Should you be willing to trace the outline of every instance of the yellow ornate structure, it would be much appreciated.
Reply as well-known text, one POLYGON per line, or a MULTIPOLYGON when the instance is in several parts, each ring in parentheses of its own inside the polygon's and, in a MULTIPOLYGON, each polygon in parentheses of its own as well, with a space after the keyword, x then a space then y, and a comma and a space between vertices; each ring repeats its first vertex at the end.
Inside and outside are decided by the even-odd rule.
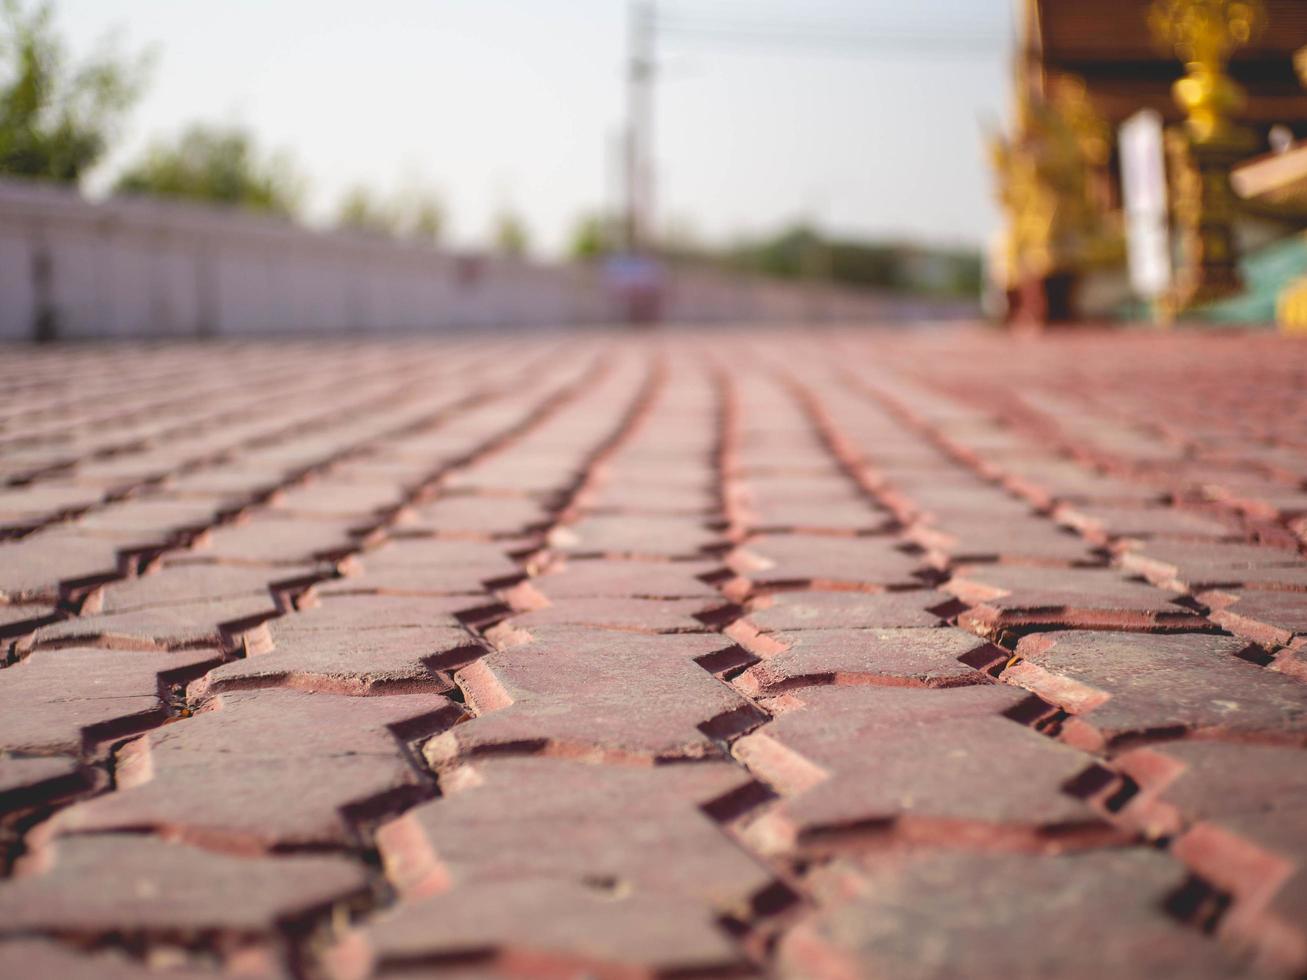
POLYGON ((1177 311, 1234 294, 1242 289, 1234 230, 1236 198, 1230 183, 1230 170, 1256 147, 1255 135, 1237 124, 1234 118, 1246 103, 1242 88, 1229 77, 1226 68, 1232 51, 1254 39, 1267 26, 1263 0, 1156 0, 1148 18, 1158 41, 1171 47, 1185 64, 1187 73, 1172 87, 1175 99, 1186 115, 1184 127, 1171 133, 1168 142, 1176 215, 1181 241, 1181 261, 1170 306, 1177 311))
POLYGON ((1179 58, 1185 63, 1187 74, 1173 85, 1174 98, 1187 115, 1186 125, 1196 144, 1247 142, 1247 132, 1235 126, 1234 117, 1246 104, 1245 92, 1227 74, 1227 62, 1235 48, 1249 43, 1266 28, 1266 11, 1262 0, 1157 0, 1149 14, 1150 27, 1159 41, 1172 47, 1179 58))
POLYGON ((1033 92, 1029 86, 1018 85, 1013 136, 991 138, 991 157, 998 183, 998 196, 1007 217, 1001 248, 1002 280, 1016 318, 1040 322, 1063 320, 1071 314, 1076 278, 1097 265, 1121 261, 1123 247, 1119 220, 1112 215, 1107 167, 1112 152, 1111 131, 1094 110, 1081 81, 1069 75, 1053 80, 1048 96, 1033 92))

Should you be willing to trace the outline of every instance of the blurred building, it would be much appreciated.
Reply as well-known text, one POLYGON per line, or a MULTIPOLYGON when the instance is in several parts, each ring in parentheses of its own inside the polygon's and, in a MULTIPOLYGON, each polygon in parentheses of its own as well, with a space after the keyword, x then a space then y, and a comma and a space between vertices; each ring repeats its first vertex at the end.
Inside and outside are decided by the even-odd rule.
POLYGON ((1193 308, 1243 288, 1236 266, 1241 247, 1256 248, 1299 227, 1300 216, 1281 208, 1223 201, 1223 187, 1236 163, 1307 136, 1307 93, 1295 70, 1295 53, 1307 46, 1307 2, 1297 0, 1019 0, 1023 31, 1015 67, 1015 110, 1010 132, 994 141, 994 157, 1007 224, 992 261, 992 275, 1007 321, 1049 323, 1092 317, 1120 308, 1128 298, 1121 204, 1120 125, 1143 109, 1155 110, 1167 125, 1168 170, 1178 254, 1191 283, 1177 287, 1176 308, 1193 308), (1196 73, 1203 46, 1166 37, 1165 27, 1184 17, 1207 17, 1229 35, 1200 38, 1217 53, 1208 59, 1234 83, 1211 98, 1232 116, 1232 127, 1213 138, 1194 137, 1194 106, 1181 107, 1175 83, 1196 73), (1228 18, 1247 16, 1247 38, 1228 18))

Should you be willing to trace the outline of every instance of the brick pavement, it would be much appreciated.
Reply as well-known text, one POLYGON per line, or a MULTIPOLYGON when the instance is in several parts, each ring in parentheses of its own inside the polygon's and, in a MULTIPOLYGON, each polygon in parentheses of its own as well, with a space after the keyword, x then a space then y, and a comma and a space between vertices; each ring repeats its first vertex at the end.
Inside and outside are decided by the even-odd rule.
POLYGON ((976 332, 794 331, 633 337, 596 334, 381 343, 277 344, 7 350, 0 373, 0 975, 7 977, 626 977, 1298 976, 1307 966, 1307 347, 1270 338, 1085 334, 1029 343, 976 332))

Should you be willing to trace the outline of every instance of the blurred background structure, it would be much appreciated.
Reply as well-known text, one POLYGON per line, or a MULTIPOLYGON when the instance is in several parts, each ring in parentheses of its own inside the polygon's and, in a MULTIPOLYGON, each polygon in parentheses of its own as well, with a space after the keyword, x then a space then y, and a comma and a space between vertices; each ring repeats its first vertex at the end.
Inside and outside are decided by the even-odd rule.
POLYGON ((1002 315, 1007 322, 1040 324, 1138 315, 1150 308, 1156 318, 1296 326, 1295 300, 1307 268, 1304 211, 1294 204, 1293 162, 1305 155, 1299 141, 1307 132, 1307 93, 1294 61, 1307 46, 1307 7, 1296 0, 1100 0, 1089 5, 1068 0, 1031 0, 1022 4, 1022 39, 1016 66, 1011 130, 992 141, 1006 225, 991 266, 1002 315))
POLYGON ((224 5, 207 13, 158 0, 0 0, 0 336, 7 339, 449 328, 626 321, 939 320, 980 314, 1013 326, 1150 319, 1302 327, 1307 307, 1307 89, 1293 61, 1307 46, 1307 8, 1298 0, 924 0, 909 10, 883 3, 706 0, 579 0, 577 4, 388 0, 366 16, 344 0, 224 5))

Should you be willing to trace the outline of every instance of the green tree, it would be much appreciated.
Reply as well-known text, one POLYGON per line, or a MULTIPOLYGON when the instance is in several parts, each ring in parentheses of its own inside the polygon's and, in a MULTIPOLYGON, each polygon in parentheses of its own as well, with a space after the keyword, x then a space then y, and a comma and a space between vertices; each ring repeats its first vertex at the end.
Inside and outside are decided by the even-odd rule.
POLYGON ((337 226, 343 229, 383 235, 394 235, 397 230, 397 222, 392 208, 364 186, 355 186, 346 192, 338 207, 336 221, 337 226))
POLYGON ((441 238, 447 225, 447 212, 441 196, 418 179, 410 179, 403 182, 398 190, 392 197, 388 208, 392 233, 414 241, 435 245, 441 238))
POLYGON ((573 259, 585 261, 601 257, 611 251, 613 247, 611 222, 602 215, 593 213, 582 216, 578 219, 573 229, 569 246, 569 254, 573 259))
POLYGON ((529 234, 523 220, 513 212, 505 210, 494 219, 493 238, 495 250, 505 256, 519 258, 525 255, 529 247, 529 234))
POLYGON ((148 58, 126 59, 109 47, 77 64, 72 61, 63 42, 54 31, 51 3, 41 2, 29 9, 19 0, 0 0, 0 173, 74 182, 103 157, 124 114, 138 99, 148 65, 148 58))
POLYGON ((302 182, 288 159, 282 156, 262 157, 257 151, 252 137, 240 128, 214 127, 199 124, 189 127, 174 145, 155 144, 141 161, 122 175, 116 185, 117 192, 128 194, 147 194, 221 203, 274 214, 291 215, 297 210, 302 182))

